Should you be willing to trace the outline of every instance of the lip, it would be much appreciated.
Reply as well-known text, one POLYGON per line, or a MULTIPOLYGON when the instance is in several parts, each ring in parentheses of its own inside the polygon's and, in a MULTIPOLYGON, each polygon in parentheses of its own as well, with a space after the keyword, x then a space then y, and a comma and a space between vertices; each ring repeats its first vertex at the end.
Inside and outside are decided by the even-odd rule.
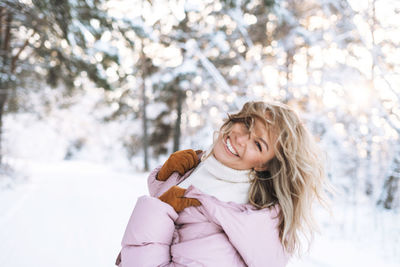
MULTIPOLYGON (((228 154, 229 155, 235 157, 239 157, 239 156, 234 154, 228 149, 227 144, 227 140, 229 137, 228 135, 224 140, 224 147, 226 151, 228 154)), ((236 149, 234 147, 231 141, 231 144, 233 148, 236 152, 238 154, 236 149)))

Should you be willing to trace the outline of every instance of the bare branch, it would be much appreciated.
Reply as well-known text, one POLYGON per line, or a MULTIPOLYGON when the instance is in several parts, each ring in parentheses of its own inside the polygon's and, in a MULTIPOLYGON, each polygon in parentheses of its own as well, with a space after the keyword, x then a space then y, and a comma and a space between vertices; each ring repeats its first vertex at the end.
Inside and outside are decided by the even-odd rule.
POLYGON ((16 66, 16 62, 18 59, 22 51, 26 48, 29 43, 29 39, 32 37, 35 32, 33 31, 31 35, 27 38, 23 45, 23 47, 22 45, 16 55, 12 58, 11 65, 11 73, 14 73, 16 66))
POLYGON ((6 32, 5 32, 3 48, 4 51, 8 51, 10 46, 11 34, 11 27, 12 15, 9 11, 6 18, 6 32))

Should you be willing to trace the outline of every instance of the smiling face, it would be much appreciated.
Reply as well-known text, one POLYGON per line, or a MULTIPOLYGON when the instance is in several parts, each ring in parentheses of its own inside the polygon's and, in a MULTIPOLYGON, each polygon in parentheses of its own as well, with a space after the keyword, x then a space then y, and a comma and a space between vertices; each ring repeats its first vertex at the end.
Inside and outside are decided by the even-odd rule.
POLYGON ((217 160, 228 167, 239 170, 253 169, 257 171, 265 170, 267 168, 265 164, 275 156, 274 147, 275 140, 273 136, 270 136, 269 132, 264 124, 260 120, 255 120, 251 133, 244 123, 239 122, 233 123, 231 130, 226 135, 220 134, 213 148, 213 154, 217 160))

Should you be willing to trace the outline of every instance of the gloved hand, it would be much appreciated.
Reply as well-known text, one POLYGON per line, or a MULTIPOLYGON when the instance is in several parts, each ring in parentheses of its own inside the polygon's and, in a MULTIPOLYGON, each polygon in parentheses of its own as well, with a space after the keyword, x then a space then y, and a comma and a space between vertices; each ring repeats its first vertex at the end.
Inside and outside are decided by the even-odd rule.
POLYGON ((193 206, 200 206, 201 204, 197 199, 193 198, 188 198, 184 197, 184 195, 186 191, 186 189, 176 186, 174 186, 169 189, 163 194, 159 197, 160 200, 172 206, 177 213, 181 212, 183 210, 188 207, 193 206))
MULTIPOLYGON (((186 189, 177 186, 173 186, 160 196, 159 199, 173 207, 176 212, 178 213, 185 209, 186 208, 192 206, 200 206, 201 204, 197 199, 184 197, 184 195, 186 191, 186 189)), ((117 257, 116 262, 115 260, 115 265, 119 266, 121 262, 121 252, 120 252, 117 257)))
POLYGON ((166 181, 173 172, 177 172, 182 175, 189 170, 197 166, 199 162, 198 155, 203 151, 199 150, 195 151, 191 149, 186 149, 188 150, 183 150, 172 153, 168 159, 161 168, 157 175, 157 180, 162 181, 166 181))

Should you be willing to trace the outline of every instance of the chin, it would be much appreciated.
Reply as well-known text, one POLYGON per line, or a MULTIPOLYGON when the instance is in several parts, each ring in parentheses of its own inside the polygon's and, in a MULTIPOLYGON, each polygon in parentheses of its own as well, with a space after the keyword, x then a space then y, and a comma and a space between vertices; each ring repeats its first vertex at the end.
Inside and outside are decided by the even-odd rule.
POLYGON ((221 163, 226 166, 230 168, 235 168, 232 164, 231 160, 229 158, 225 153, 224 147, 221 146, 213 150, 213 154, 216 159, 221 163))
POLYGON ((225 165, 226 165, 226 158, 224 145, 222 139, 221 139, 215 146, 212 153, 217 160, 225 165))

